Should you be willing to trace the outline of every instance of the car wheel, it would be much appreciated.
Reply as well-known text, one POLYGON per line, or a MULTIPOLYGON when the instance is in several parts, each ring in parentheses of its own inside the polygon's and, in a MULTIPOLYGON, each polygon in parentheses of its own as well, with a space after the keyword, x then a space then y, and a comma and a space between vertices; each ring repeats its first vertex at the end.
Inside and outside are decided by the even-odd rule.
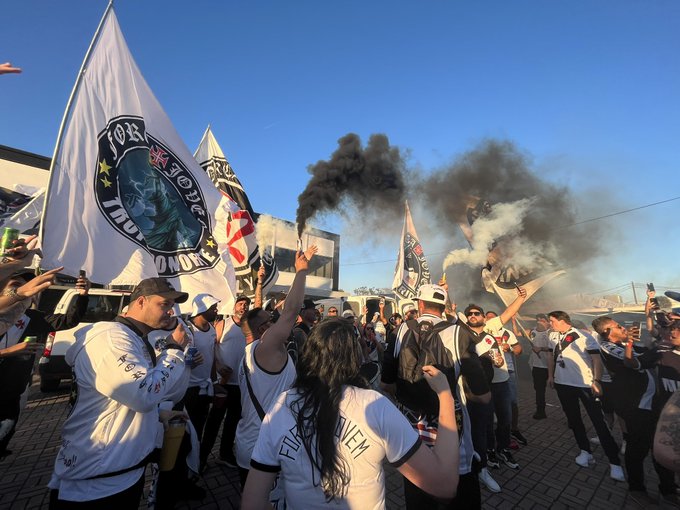
POLYGON ((50 392, 57 391, 59 388, 61 380, 59 379, 49 379, 41 378, 40 385, 40 391, 45 392, 50 392))

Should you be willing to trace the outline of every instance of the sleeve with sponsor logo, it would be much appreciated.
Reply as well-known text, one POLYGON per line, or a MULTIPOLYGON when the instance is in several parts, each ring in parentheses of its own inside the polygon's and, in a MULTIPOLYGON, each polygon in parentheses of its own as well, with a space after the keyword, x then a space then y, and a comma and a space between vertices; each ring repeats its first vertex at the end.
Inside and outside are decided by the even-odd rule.
POLYGON ((171 393, 178 382, 185 380, 182 376, 185 368, 183 351, 175 349, 166 350, 157 359, 157 363, 154 368, 141 339, 126 334, 118 330, 103 332, 87 346, 89 360, 92 360, 95 376, 94 380, 97 391, 122 404, 138 412, 148 412, 152 410, 171 393))
POLYGON ((478 356, 481 356, 488 352, 493 348, 497 348, 497 346, 495 338, 488 334, 482 334, 480 341, 476 343, 475 347, 475 351, 478 356))

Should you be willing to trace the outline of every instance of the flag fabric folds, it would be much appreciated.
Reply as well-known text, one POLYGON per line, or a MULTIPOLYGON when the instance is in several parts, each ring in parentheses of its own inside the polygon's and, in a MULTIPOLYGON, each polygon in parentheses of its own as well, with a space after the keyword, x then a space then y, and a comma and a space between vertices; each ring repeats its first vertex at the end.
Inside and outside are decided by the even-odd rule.
POLYGON ((68 106, 53 158, 40 232, 44 267, 64 266, 64 274, 75 275, 83 268, 91 280, 98 283, 136 285, 142 278, 164 276, 177 288, 194 295, 200 292, 210 293, 222 301, 221 309, 233 307, 234 277, 229 258, 220 253, 213 232, 217 217, 227 215, 226 202, 193 158, 143 77, 128 49, 111 5, 109 5, 86 57, 68 106))
MULTIPOLYGON (((527 300, 549 281, 565 274, 564 270, 556 268, 554 263, 543 257, 541 264, 528 269, 511 263, 503 255, 507 238, 501 237, 490 247, 486 264, 481 270, 482 283, 487 291, 498 295, 505 305, 509 305, 517 297, 516 286, 522 286, 527 292, 527 300)), ((479 197, 467 196, 465 218, 461 218, 458 223, 464 235, 470 246, 474 246, 473 224, 477 218, 483 217, 491 212, 492 205, 487 201, 479 197)))
POLYGON ((419 288, 422 284, 426 284, 430 283, 430 271, 429 266, 426 260, 413 223, 408 204, 406 201, 405 206, 405 215, 394 278, 392 288, 396 294, 406 299, 411 299, 415 297, 419 288))
POLYGON ((218 224, 214 232, 220 246, 226 245, 233 265, 239 292, 253 298, 257 279, 257 273, 262 262, 265 268, 265 279, 263 283, 263 295, 273 286, 278 277, 278 269, 271 254, 265 246, 259 247, 257 242, 255 224, 259 215, 254 212, 243 186, 237 177, 214 136, 210 127, 208 127, 194 155, 195 159, 205 171, 222 195, 231 201, 230 213, 223 222, 218 224))

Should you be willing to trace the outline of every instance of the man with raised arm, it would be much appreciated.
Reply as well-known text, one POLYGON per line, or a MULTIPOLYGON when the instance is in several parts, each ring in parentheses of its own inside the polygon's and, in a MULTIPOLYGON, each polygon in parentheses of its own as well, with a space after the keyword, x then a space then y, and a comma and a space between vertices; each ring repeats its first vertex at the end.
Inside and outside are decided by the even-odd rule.
POLYGON ((244 356, 238 367, 238 377, 241 396, 242 413, 236 432, 236 455, 242 487, 244 484, 249 470, 251 455, 257 439, 264 415, 280 393, 290 388, 296 377, 295 367, 288 353, 286 346, 302 306, 305 292, 305 284, 311 258, 317 251, 317 246, 311 246, 304 252, 297 252, 295 262, 296 274, 285 301, 284 307, 278 320, 274 324, 269 313, 260 308, 254 308, 245 317, 244 331, 247 343, 244 356))

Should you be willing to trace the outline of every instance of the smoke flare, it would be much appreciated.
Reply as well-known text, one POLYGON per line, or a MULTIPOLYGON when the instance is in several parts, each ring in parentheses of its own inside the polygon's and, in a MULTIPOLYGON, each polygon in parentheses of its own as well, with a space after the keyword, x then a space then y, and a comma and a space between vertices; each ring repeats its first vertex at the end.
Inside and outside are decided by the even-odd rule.
POLYGON ((328 161, 320 161, 308 167, 308 171, 312 176, 304 191, 298 197, 299 205, 297 211, 298 236, 301 236, 309 219, 323 211, 337 210, 341 204, 347 202, 365 214, 380 211, 385 214, 393 212, 398 216, 405 197, 404 170, 405 165, 398 148, 390 146, 388 138, 381 134, 374 134, 369 139, 368 145, 364 148, 358 135, 349 133, 338 140, 338 148, 328 161))

